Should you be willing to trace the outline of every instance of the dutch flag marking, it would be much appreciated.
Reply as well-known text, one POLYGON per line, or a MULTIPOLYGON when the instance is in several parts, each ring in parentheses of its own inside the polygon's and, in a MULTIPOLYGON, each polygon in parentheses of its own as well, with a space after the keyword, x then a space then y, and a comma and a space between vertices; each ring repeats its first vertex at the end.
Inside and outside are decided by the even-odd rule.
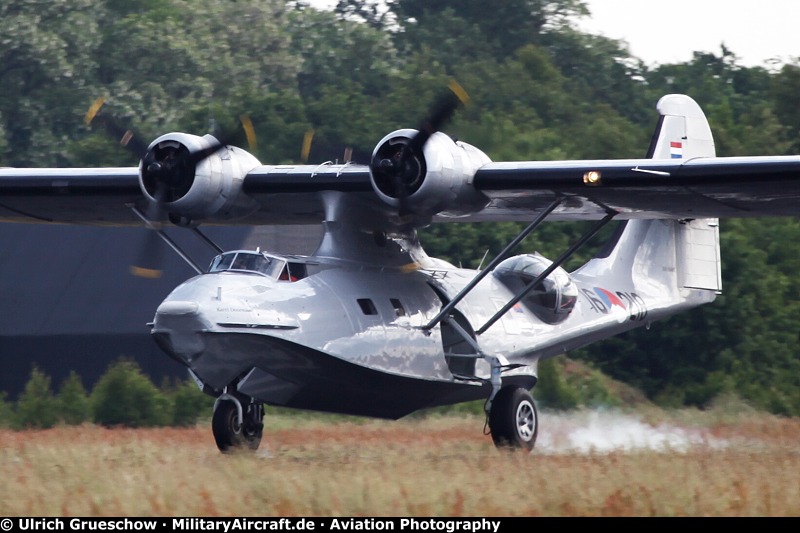
POLYGON ((674 159, 678 158, 682 158, 682 142, 670 142, 670 156, 674 159))

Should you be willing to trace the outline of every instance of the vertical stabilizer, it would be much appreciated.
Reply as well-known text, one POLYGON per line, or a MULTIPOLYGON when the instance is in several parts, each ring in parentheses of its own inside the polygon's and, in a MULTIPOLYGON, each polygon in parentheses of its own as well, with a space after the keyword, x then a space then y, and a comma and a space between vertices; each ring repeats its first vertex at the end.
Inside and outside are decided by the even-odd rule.
MULTIPOLYGON (((721 273, 718 219, 698 219, 693 220, 635 220, 627 222, 613 249, 605 251, 596 264, 586 264, 587 270, 610 266, 615 273, 624 276, 627 271, 636 284, 646 279, 660 279, 676 289, 700 289, 721 292, 721 273)), ((715 147, 710 127, 704 113, 696 102, 688 96, 675 94, 662 97, 657 106, 660 118, 648 151, 648 157, 654 159, 688 159, 702 157, 715 157, 715 147)))
POLYGON ((660 115, 659 124, 654 133, 647 157, 654 159, 689 159, 697 157, 715 157, 715 147, 710 127, 702 110, 696 102, 688 96, 676 94, 663 96, 656 105, 660 115))
MULTIPOLYGON (((711 130, 705 115, 697 103, 688 96, 676 94, 661 97, 657 107, 662 119, 652 139, 650 157, 654 159, 690 159, 700 157, 715 157, 715 147, 711 130)), ((678 282, 680 287, 721 291, 721 269, 719 239, 719 227, 717 219, 698 219, 690 221, 682 221, 676 229, 676 259, 678 282)))

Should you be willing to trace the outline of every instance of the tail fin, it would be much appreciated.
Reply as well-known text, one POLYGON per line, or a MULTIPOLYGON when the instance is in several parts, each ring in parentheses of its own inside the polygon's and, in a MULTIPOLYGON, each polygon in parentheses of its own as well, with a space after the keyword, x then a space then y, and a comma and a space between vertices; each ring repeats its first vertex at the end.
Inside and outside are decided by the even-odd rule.
POLYGON ((715 157, 715 147, 710 127, 702 110, 696 102, 688 96, 676 94, 671 94, 661 98, 657 105, 660 116, 659 122, 653 136, 647 157, 654 159, 689 159, 697 157, 715 157))
MULTIPOLYGON (((648 156, 654 159, 678 158, 687 159, 699 157, 715 157, 715 147, 710 127, 704 113, 696 102, 688 96, 676 94, 663 96, 657 106, 661 117, 651 144, 652 153, 648 156)), ((717 219, 699 219, 690 221, 683 221, 676 228, 676 264, 679 286, 686 288, 706 289, 720 292, 722 287, 721 282, 721 263, 719 243, 719 225, 717 219)))
MULTIPOLYGON (((721 292, 721 272, 718 219, 697 219, 693 220, 628 220, 623 230, 616 235, 613 246, 606 247, 604 256, 589 262, 584 272, 599 272, 595 268, 611 268, 616 276, 625 276, 628 271, 634 285, 660 282, 675 289, 703 289, 716 292, 721 292)), ((660 116, 647 156, 653 159, 684 159, 715 156, 714 140, 707 120, 698 104, 688 96, 675 94, 662 97, 657 106, 660 116)))

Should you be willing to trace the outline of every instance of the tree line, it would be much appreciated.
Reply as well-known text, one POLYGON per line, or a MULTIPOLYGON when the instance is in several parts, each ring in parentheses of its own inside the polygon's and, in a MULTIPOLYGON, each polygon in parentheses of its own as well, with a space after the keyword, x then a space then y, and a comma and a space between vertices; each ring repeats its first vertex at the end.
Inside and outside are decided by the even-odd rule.
MULTIPOLYGON (((0 392, 0 427, 20 430, 96 424, 108 427, 188 427, 207 422, 213 412, 214 398, 203 393, 191 379, 171 382, 167 379, 158 387, 142 371, 138 364, 130 359, 122 358, 110 364, 104 373, 88 392, 80 376, 74 370, 59 384, 54 384, 50 376, 34 365, 22 392, 16 401, 8 400, 5 392, 0 392)), ((599 371, 567 358, 545 360, 540 366, 539 373, 542 384, 535 389, 536 400, 542 408, 553 410, 565 410, 589 407, 617 408, 641 406, 647 402, 638 391, 628 389, 610 380, 599 371)), ((484 414, 484 401, 475 401, 456 405, 425 409, 412 416, 434 416, 446 413, 480 415, 484 414)), ((270 406, 267 415, 309 417, 308 411, 270 406)), ((313 413, 311 417, 320 417, 319 413, 313 413)))
MULTIPOLYGON (((791 154, 800 151, 800 111, 795 100, 800 88, 800 62, 742 66, 734 50, 698 51, 685 63, 649 66, 631 54, 625 43, 578 30, 575 22, 589 13, 582 0, 514 0, 490 5, 478 0, 340 0, 333 11, 319 11, 303 1, 255 0, 209 0, 200 6, 187 0, 79 0, 45 3, 32 0, 11 0, 0 5, 4 29, 0 44, 0 166, 91 166, 136 164, 126 151, 84 125, 81 118, 93 100, 102 95, 115 113, 149 139, 173 129, 201 134, 237 130, 237 117, 246 112, 256 128, 258 143, 252 150, 265 163, 300 162, 304 135, 314 130, 310 162, 341 159, 349 146, 360 163, 384 134, 400 127, 415 127, 450 77, 458 80, 471 96, 471 103, 448 124, 447 131, 481 148, 496 161, 644 157, 656 119, 654 104, 663 94, 678 92, 693 96, 708 114, 719 156, 791 154)), ((573 353, 611 375, 641 388, 651 399, 666 405, 705 405, 721 394, 734 394, 778 414, 800 415, 800 269, 800 221, 791 219, 722 220, 723 294, 714 304, 573 353)), ((430 254, 467 266, 477 266, 486 251, 496 254, 520 226, 507 224, 442 224, 421 231, 422 242, 430 254)), ((553 258, 582 232, 580 223, 553 223, 525 245, 553 258)), ((590 250, 572 260, 573 267, 589 256, 590 250)))
POLYGON ((189 380, 176 383, 163 383, 160 388, 155 386, 134 361, 122 359, 111 364, 90 391, 85 390, 81 377, 73 371, 54 389, 51 377, 37 367, 33 367, 23 392, 15 402, 7 401, 4 393, 0 393, 0 427, 8 427, 16 429, 45 429, 60 425, 78 425, 94 423, 110 427, 132 427, 191 426, 210 415, 214 400, 200 391, 197 385, 189 380))

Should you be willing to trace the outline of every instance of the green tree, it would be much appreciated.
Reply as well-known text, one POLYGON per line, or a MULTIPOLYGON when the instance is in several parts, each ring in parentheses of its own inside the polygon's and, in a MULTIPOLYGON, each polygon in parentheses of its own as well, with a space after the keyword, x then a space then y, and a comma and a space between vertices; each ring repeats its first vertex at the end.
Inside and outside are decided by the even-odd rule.
POLYGON ((51 378, 35 366, 31 370, 30 378, 17 402, 16 426, 23 428, 37 428, 42 429, 54 427, 58 421, 57 402, 51 388, 51 378))
MULTIPOLYGON (((563 28, 571 19, 589 14, 583 0, 510 0, 494 3, 488 10, 486 3, 479 0, 440 0, 436 1, 422 0, 395 0, 387 2, 387 7, 394 16, 394 20, 404 31, 397 34, 416 45, 420 43, 419 36, 413 31, 417 28, 437 27, 442 20, 450 21, 456 16, 463 19, 465 26, 477 29, 470 34, 475 36, 465 48, 482 41, 490 45, 494 58, 506 58, 524 45, 538 42, 542 34, 552 28, 563 28)), ((422 40, 422 44, 434 48, 438 42, 422 40)), ((438 40, 450 37, 446 32, 438 40)), ((340 6, 354 2, 339 2, 340 6)))
POLYGON ((203 393, 193 381, 189 380, 179 384, 172 395, 173 403, 173 416, 172 425, 179 426, 191 426, 197 423, 198 420, 211 414, 214 403, 214 399, 210 396, 203 393))
POLYGON ((800 90, 800 63, 791 63, 783 66, 778 74, 772 77, 771 81, 770 94, 775 114, 779 117, 782 123, 789 129, 790 137, 793 141, 790 149, 792 154, 800 151, 800 110, 796 104, 797 95, 800 90))
POLYGON ((563 372, 562 361, 555 358, 540 361, 538 368, 538 376, 539 380, 534 390, 536 400, 540 402, 543 408, 558 410, 566 410, 573 409, 579 406, 580 402, 578 391, 568 383, 563 372))
POLYGON ((288 18, 287 30, 291 38, 293 51, 299 54, 302 66, 297 75, 298 86, 303 98, 312 100, 321 96, 322 90, 337 90, 344 94, 352 94, 354 89, 366 96, 377 98, 384 97, 391 86, 390 74, 402 65, 388 33, 348 19, 337 19, 333 13, 309 9, 292 13, 288 18))
POLYGON ((3 22, 3 36, 0 40, 0 78, 4 84, 0 95, 0 117, 5 137, 10 149, 5 151, 5 163, 16 166, 52 165, 64 162, 67 156, 64 140, 74 133, 80 123, 80 116, 75 112, 84 106, 89 86, 93 83, 94 61, 92 55, 100 40, 98 17, 102 17, 102 4, 96 0, 78 0, 67 2, 41 2, 34 0, 16 0, 0 3, 0 18, 3 22))
POLYGON ((57 399, 59 406, 59 414, 62 421, 68 425, 79 425, 91 419, 91 407, 88 395, 82 383, 81 379, 75 371, 71 371, 69 375, 61 385, 57 399))
POLYGON ((94 387, 91 394, 91 400, 95 422, 107 426, 147 427, 168 425, 172 419, 169 399, 141 372, 136 362, 121 360, 111 365, 94 387))

